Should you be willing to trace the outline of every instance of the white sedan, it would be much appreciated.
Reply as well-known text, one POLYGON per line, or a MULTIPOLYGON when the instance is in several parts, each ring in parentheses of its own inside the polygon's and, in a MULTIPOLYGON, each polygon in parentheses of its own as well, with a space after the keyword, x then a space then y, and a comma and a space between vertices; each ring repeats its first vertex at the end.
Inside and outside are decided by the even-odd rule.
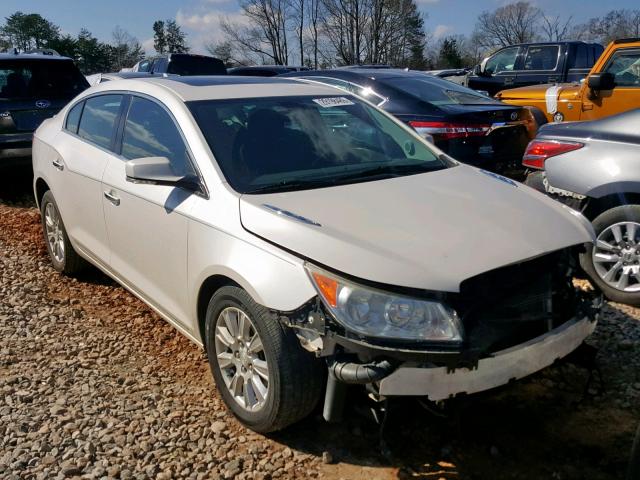
POLYGON ((334 419, 340 411, 341 390, 348 384, 365 384, 375 396, 418 395, 434 400, 488 389, 534 372, 575 349, 594 328, 596 308, 570 285, 574 258, 594 237, 590 225, 578 214, 514 181, 455 162, 383 111, 343 91, 293 80, 243 77, 178 77, 114 80, 89 89, 36 131, 33 148, 34 188, 51 261, 58 271, 72 276, 90 262, 133 292, 190 339, 206 348, 215 380, 226 404, 249 428, 264 432, 282 428, 309 414, 325 391, 325 417, 334 419))

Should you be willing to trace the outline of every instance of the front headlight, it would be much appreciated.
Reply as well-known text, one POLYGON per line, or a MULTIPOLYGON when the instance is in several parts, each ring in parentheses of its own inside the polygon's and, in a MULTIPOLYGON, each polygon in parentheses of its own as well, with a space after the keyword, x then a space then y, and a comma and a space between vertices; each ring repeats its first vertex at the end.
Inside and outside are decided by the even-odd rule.
POLYGON ((347 329, 367 336, 390 339, 444 342, 462 342, 462 325, 455 311, 440 302, 406 297, 355 284, 307 263, 306 268, 313 283, 325 305, 339 322, 347 329))

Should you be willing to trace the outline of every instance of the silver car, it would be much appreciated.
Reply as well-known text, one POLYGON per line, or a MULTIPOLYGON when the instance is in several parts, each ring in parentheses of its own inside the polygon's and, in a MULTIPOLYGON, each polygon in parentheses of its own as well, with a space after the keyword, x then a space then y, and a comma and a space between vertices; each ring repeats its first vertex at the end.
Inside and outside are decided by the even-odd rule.
POLYGON ((528 147, 523 163, 534 170, 527 179, 527 184, 580 211, 592 221, 597 237, 595 247, 589 246, 580 261, 584 269, 596 285, 612 300, 633 305, 640 305, 640 163, 640 108, 596 121, 544 125, 536 139, 528 147))
POLYGON ((435 400, 489 389, 535 372, 574 350, 595 328, 596 306, 571 286, 572 257, 593 241, 591 225, 579 214, 512 180, 454 162, 401 123, 362 99, 335 88, 294 81, 243 77, 193 77, 189 78, 114 80, 91 88, 38 130, 34 142, 35 191, 51 261, 58 271, 72 276, 90 262, 118 281, 206 351, 218 389, 229 408, 244 423, 260 433, 280 429, 308 415, 325 392, 325 417, 336 418, 345 384, 361 384, 377 397, 413 395, 435 400))

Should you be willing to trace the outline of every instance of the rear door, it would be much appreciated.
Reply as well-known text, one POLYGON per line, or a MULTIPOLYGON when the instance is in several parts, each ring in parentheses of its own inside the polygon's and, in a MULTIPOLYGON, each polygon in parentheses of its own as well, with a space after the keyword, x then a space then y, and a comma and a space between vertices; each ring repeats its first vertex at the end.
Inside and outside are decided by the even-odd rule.
POLYGON ((562 62, 560 45, 556 44, 551 44, 547 45, 530 45, 524 48, 522 55, 522 61, 516 74, 515 85, 518 87, 540 84, 560 82, 563 81, 561 73, 563 67, 562 62))
POLYGON ((106 264, 108 260, 109 248, 103 213, 101 183, 103 174, 108 163, 113 156, 113 148, 117 123, 121 110, 123 94, 106 94, 92 97, 75 105, 67 115, 65 127, 59 134, 65 137, 56 143, 59 155, 52 163, 48 180, 56 198, 66 228, 75 246, 101 263, 106 264))
POLYGON ((583 109, 581 120, 590 120, 612 115, 640 107, 640 48, 622 48, 614 52, 602 70, 613 75, 615 80, 615 87, 608 91, 600 91, 596 97, 589 99, 585 98, 583 102, 583 109))
POLYGON ((186 143, 174 118, 164 106, 151 99, 132 96, 123 129, 119 155, 109 162, 103 178, 103 203, 110 244, 110 264, 115 273, 131 287, 187 330, 191 331, 187 301, 187 246, 189 214, 195 195, 179 187, 138 183, 127 181, 125 166, 127 160, 149 157, 167 157, 176 175, 195 174, 186 143))

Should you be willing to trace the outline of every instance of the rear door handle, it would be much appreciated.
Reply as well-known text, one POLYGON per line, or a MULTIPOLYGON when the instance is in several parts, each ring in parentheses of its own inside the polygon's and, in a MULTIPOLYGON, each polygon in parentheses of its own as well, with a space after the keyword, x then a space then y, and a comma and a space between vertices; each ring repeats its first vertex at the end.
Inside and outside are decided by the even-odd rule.
POLYGON ((120 204, 120 198, 118 197, 114 194, 109 191, 105 191, 103 196, 115 206, 119 206, 120 204))
POLYGON ((57 159, 52 162, 52 164, 53 166, 60 171, 64 170, 64 164, 58 159, 57 159))

